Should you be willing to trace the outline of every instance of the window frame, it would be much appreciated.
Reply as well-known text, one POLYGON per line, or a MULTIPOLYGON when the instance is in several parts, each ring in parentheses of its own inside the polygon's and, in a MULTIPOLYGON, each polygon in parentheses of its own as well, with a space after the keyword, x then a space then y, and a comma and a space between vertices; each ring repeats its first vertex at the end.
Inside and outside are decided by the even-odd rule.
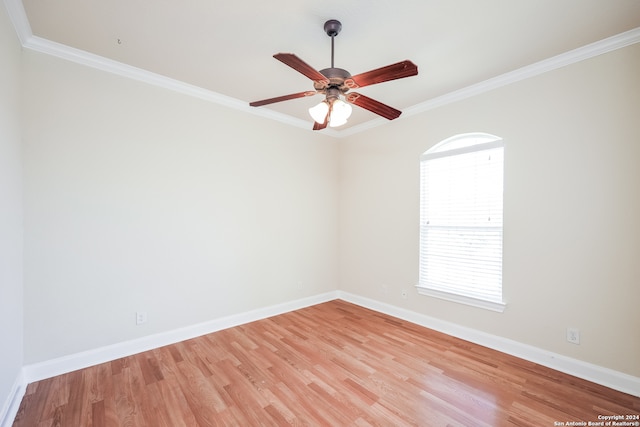
MULTIPOLYGON (((419 237, 420 241, 419 254, 419 279, 416 289, 419 294, 502 313, 506 308, 506 303, 504 299, 504 291, 502 286, 504 243, 504 221, 500 227, 500 301, 481 298, 440 288, 429 287, 422 278, 423 252, 423 220, 423 187, 425 183, 425 178, 422 171, 423 163, 430 160, 464 154, 484 151, 489 149, 502 148, 504 153, 506 144, 502 138, 494 135, 483 133, 467 133, 453 136, 442 141, 423 153, 420 158, 420 230, 419 237), (472 142, 473 138, 477 140, 472 142)), ((504 156, 502 162, 502 192, 501 217, 504 211, 504 156)))

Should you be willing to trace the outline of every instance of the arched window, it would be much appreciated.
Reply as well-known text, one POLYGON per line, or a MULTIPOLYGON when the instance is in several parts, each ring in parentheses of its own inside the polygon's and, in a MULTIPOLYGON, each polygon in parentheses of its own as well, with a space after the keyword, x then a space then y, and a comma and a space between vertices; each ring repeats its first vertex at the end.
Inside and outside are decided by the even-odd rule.
POLYGON ((503 176, 504 143, 501 138, 488 134, 475 133, 454 136, 439 143, 421 156, 420 231, 420 264, 418 293, 481 307, 502 312, 505 307, 502 295, 503 176))

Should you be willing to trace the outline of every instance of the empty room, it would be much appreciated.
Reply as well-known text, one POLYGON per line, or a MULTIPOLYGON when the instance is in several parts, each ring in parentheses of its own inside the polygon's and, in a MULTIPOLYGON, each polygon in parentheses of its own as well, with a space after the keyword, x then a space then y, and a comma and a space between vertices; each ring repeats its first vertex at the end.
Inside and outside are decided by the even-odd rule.
POLYGON ((3 0, 0 13, 0 426, 454 426, 640 426, 640 0, 271 1, 203 2, 3 0))

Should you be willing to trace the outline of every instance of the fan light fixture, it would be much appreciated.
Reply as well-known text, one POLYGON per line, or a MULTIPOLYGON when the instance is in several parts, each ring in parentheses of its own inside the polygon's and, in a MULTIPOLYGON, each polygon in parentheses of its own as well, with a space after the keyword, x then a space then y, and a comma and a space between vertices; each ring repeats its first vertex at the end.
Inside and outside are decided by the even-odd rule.
POLYGON ((323 100, 323 101, 313 107, 309 108, 309 113, 315 122, 320 123, 324 122, 326 118, 330 108, 328 102, 323 100))
POLYGON ((324 100, 315 106, 310 108, 309 109, 309 113, 315 122, 321 124, 325 122, 325 119, 328 119, 328 123, 330 127, 337 127, 346 124, 352 112, 352 106, 338 98, 330 100, 324 100))

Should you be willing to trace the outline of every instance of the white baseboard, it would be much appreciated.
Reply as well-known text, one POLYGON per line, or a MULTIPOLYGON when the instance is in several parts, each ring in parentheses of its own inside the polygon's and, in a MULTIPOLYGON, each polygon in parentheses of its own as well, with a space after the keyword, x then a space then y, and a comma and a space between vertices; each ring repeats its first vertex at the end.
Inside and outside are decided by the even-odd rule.
POLYGON ((459 338, 484 346, 623 392, 640 397, 640 378, 595 365, 504 338, 462 326, 381 302, 341 291, 333 291, 318 295, 225 317, 187 327, 95 349, 25 366, 16 382, 12 395, 0 420, 0 427, 7 427, 11 425, 7 420, 13 420, 26 389, 26 384, 142 352, 239 325, 336 299, 340 299, 426 327, 459 338))
POLYGON ((640 378, 545 350, 515 341, 476 330, 438 319, 374 300, 341 291, 337 291, 340 299, 366 308, 386 314, 480 345, 536 363, 567 374, 629 394, 640 397, 640 378))
POLYGON ((0 413, 0 427, 11 427, 18 411, 23 397, 25 395, 27 382, 24 377, 24 371, 21 369, 16 379, 10 393, 5 402, 0 413))
POLYGON ((24 377, 26 384, 121 358, 225 329, 321 303, 333 300, 338 298, 337 290, 326 293, 233 315, 186 327, 94 349, 46 361, 23 366, 24 377))

